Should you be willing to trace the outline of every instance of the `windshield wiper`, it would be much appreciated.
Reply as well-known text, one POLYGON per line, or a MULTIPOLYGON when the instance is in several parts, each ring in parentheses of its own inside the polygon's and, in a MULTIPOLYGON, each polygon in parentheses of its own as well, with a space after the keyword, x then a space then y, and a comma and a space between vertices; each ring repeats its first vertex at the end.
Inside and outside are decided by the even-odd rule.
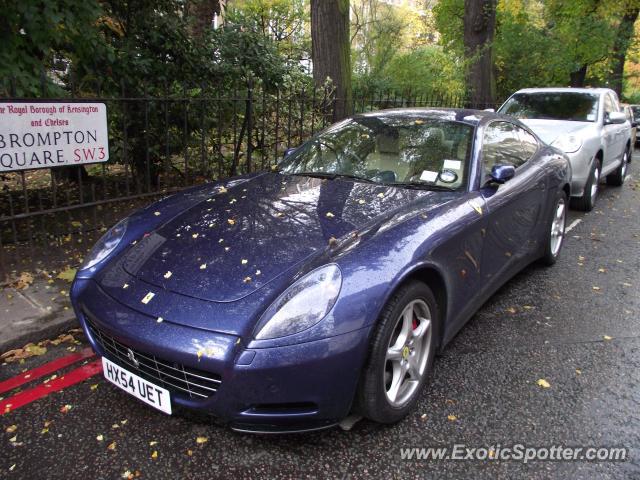
POLYGON ((419 183, 409 182, 389 182, 383 184, 386 186, 395 186, 412 189, 420 190, 443 191, 447 191, 451 192, 457 190, 452 188, 439 185, 432 185, 419 183))
POLYGON ((291 175, 300 176, 305 176, 317 178, 329 179, 333 180, 337 178, 345 178, 357 181, 368 183, 378 184, 380 183, 368 178, 350 174, 342 173, 316 172, 300 172, 298 173, 294 173, 291 175))

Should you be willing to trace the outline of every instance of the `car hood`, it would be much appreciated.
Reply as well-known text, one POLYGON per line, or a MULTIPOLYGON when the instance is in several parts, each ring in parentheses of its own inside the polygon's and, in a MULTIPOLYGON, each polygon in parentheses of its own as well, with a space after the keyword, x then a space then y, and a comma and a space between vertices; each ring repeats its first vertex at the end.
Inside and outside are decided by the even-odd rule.
POLYGON ((519 120, 532 130, 547 144, 551 144, 560 136, 568 134, 582 134, 589 130, 593 127, 594 123, 588 122, 582 122, 558 120, 528 119, 519 120))
POLYGON ((351 234, 379 222, 421 198, 429 205, 441 204, 450 193, 399 188, 342 180, 323 180, 315 178, 266 173, 239 184, 215 187, 198 203, 188 208, 138 242, 126 252, 122 264, 127 273, 145 282, 179 294, 215 302, 231 302, 243 298, 330 245, 351 234))

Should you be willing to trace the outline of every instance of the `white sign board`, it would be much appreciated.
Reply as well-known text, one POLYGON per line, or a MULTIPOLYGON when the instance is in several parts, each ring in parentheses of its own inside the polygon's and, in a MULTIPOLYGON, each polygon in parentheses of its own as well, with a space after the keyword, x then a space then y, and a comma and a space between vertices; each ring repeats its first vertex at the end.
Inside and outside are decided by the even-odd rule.
POLYGON ((109 159, 106 104, 101 103, 65 102, 48 103, 30 102, 0 102, 0 172, 104 162, 109 159))

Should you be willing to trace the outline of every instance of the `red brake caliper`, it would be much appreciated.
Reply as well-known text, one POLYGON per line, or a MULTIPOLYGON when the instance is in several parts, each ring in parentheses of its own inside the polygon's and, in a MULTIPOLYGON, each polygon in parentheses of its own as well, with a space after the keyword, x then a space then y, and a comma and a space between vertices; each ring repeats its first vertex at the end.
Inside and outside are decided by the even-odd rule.
POLYGON ((417 319, 414 317, 412 320, 412 329, 415 330, 416 330, 418 326, 417 319))

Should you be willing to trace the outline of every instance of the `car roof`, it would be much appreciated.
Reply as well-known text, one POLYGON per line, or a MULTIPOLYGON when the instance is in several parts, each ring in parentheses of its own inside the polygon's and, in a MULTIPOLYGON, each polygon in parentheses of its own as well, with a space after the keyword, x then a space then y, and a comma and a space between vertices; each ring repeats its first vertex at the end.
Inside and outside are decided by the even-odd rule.
POLYGON ((569 92, 582 93, 592 93, 599 94, 610 93, 614 91, 608 88, 585 88, 563 87, 546 87, 542 88, 529 88, 521 89, 514 93, 540 93, 544 92, 555 93, 569 92))
POLYGON ((484 110, 452 108, 414 107, 410 108, 399 108, 378 110, 371 112, 356 114, 351 118, 381 117, 388 118, 408 116, 413 116, 438 120, 446 120, 459 122, 474 126, 476 126, 484 120, 493 118, 506 119, 510 121, 514 120, 513 118, 502 114, 484 110))

